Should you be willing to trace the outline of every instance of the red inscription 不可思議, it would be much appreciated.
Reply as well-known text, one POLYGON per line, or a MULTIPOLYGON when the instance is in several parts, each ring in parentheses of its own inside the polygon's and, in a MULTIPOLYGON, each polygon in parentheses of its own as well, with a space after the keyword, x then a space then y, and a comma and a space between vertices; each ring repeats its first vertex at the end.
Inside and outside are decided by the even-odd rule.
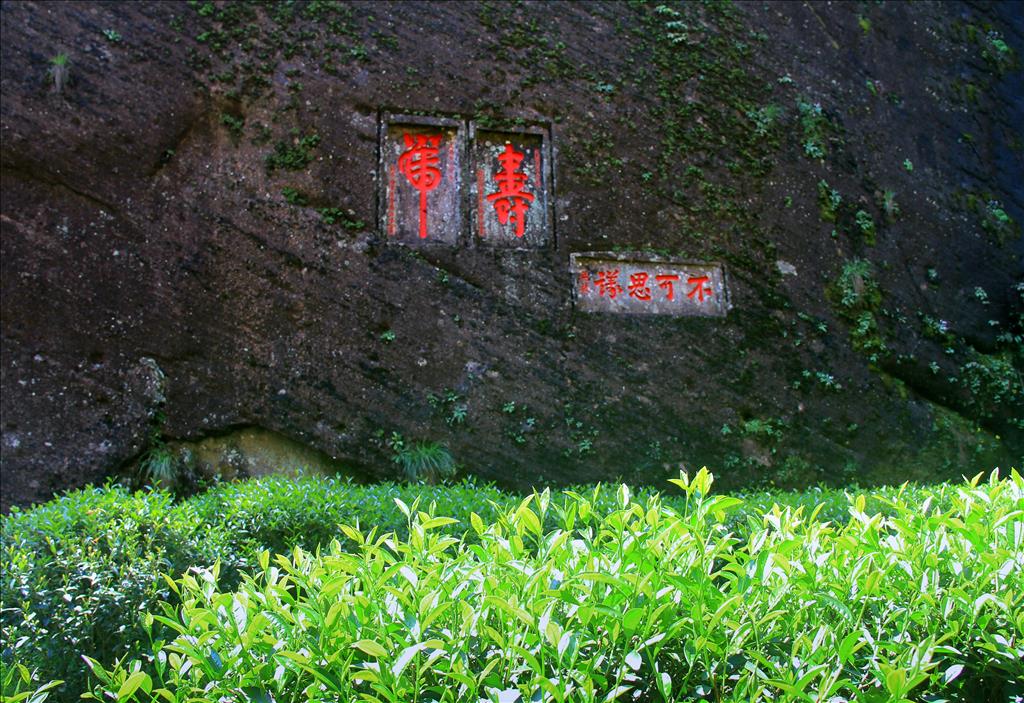
POLYGON ((651 291, 648 284, 649 274, 645 272, 639 272, 630 275, 629 289, 628 290, 630 296, 643 301, 647 301, 651 300, 651 291))
POLYGON ((609 298, 615 299, 617 295, 623 292, 623 289, 619 283, 619 268, 613 270, 599 271, 596 276, 594 282, 600 296, 608 295, 609 298))
POLYGON ((674 283, 679 281, 679 274, 660 274, 656 276, 659 287, 663 288, 666 292, 668 301, 674 300, 674 283))
MULTIPOLYGON (((589 270, 580 270, 578 277, 578 294, 587 295, 593 290, 599 295, 615 299, 619 294, 628 293, 628 297, 644 302, 653 301, 654 297, 650 283, 651 274, 644 271, 629 274, 628 288, 624 289, 620 283, 620 269, 597 271, 592 279, 589 270)), ((687 278, 687 283, 692 286, 686 297, 699 303, 714 295, 710 276, 692 276, 687 278)), ((654 278, 658 287, 664 291, 662 297, 670 302, 675 300, 674 284, 680 282, 680 274, 656 274, 654 278)))
POLYGON ((712 296, 712 290, 709 276, 695 276, 688 278, 687 282, 694 287, 686 294, 688 298, 692 299, 696 296, 698 302, 703 302, 705 298, 712 296))
POLYGON ((583 312, 683 317, 725 317, 732 307, 724 268, 721 263, 675 260, 659 257, 647 259, 644 252, 581 252, 570 254, 570 265, 576 306, 583 312))
POLYGON ((440 161, 439 152, 442 135, 407 134, 403 135, 407 150, 400 155, 398 161, 398 169, 419 193, 419 238, 427 239, 427 194, 438 186, 443 175, 438 166, 440 161))
POLYGON ((505 225, 510 221, 514 223, 516 237, 523 238, 525 231, 525 219, 526 213, 535 196, 524 189, 528 178, 525 174, 517 171, 524 157, 523 153, 515 150, 510 143, 506 143, 504 151, 498 157, 501 168, 495 178, 499 191, 487 195, 487 199, 492 202, 500 224, 505 225))

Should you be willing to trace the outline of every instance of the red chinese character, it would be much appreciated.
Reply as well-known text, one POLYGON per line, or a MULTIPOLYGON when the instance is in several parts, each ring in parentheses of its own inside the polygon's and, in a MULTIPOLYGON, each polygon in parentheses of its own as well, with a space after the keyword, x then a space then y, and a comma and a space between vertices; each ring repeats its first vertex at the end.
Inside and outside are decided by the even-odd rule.
POLYGON ((687 293, 687 297, 693 299, 696 295, 698 302, 703 302, 706 296, 709 297, 712 295, 712 289, 708 276, 688 277, 688 284, 695 286, 687 293))
POLYGON ((647 301, 651 300, 651 291, 648 285, 649 274, 645 272, 630 274, 629 295, 643 301, 647 301))
POLYGON ((598 272, 594 282, 599 292, 599 295, 603 296, 607 293, 611 300, 624 291, 618 281, 619 273, 619 269, 598 272))
POLYGON ((419 237, 423 239, 427 238, 427 194, 439 185, 442 175, 439 165, 439 148, 442 135, 406 134, 404 140, 407 150, 400 155, 398 162, 399 170, 419 193, 419 237))
POLYGON ((495 178, 499 191, 486 196, 493 204, 500 224, 507 224, 510 220, 515 223, 515 235, 520 238, 524 236, 526 212, 535 196, 523 189, 528 179, 526 175, 517 171, 524 157, 524 153, 515 151, 511 144, 506 144, 505 151, 497 157, 502 167, 495 178))
POLYGON ((674 301, 674 282, 678 282, 680 277, 676 274, 660 274, 655 276, 660 287, 666 290, 667 299, 670 301, 674 301))
POLYGON ((582 270, 579 275, 579 290, 580 294, 588 294, 590 291, 590 284, 591 280, 588 270, 582 270))

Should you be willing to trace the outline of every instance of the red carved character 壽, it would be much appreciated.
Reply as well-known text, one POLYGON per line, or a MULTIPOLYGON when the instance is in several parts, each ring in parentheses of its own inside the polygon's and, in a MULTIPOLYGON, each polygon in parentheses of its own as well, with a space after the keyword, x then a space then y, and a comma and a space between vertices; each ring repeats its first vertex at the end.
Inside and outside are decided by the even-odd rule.
POLYGON ((535 196, 523 189, 528 179, 525 174, 517 171, 523 161, 524 153, 516 151, 511 144, 505 144, 505 150, 498 157, 501 168, 495 178, 499 191, 487 195, 487 199, 493 203, 500 224, 504 225, 511 221, 515 224, 515 235, 520 238, 524 236, 526 213, 535 196))
POLYGON ((419 237, 423 239, 427 238, 427 194, 439 185, 442 175, 439 165, 439 151, 442 135, 416 134, 405 133, 404 140, 407 150, 401 154, 398 160, 398 169, 419 193, 419 237))

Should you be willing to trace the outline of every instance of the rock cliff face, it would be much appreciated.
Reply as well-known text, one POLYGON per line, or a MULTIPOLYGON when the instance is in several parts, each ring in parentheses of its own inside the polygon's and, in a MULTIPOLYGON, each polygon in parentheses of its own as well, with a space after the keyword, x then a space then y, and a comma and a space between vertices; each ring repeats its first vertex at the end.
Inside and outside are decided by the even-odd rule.
POLYGON ((2 488, 4 509, 121 471, 154 446, 244 432, 285 437, 374 479, 396 475, 389 437, 444 442, 465 471, 510 486, 614 479, 658 483, 680 466, 709 465, 725 484, 932 479, 1020 462, 1024 446, 1021 348, 1024 272, 1019 222, 1024 220, 1022 20, 1002 3, 337 3, 317 1, 272 3, 5 2, 2 7, 2 488), (379 228, 378 135, 384 112, 547 126, 553 151, 553 242, 536 250, 395 246, 379 228), (588 314, 573 307, 570 253, 617 250, 725 264, 734 307, 725 319, 588 314))

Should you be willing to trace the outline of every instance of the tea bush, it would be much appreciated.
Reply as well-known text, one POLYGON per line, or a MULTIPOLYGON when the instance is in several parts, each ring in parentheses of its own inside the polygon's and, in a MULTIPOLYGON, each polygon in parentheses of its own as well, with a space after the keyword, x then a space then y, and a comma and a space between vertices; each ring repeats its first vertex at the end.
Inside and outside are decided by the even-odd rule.
POLYGON ((676 481, 685 495, 675 507, 652 495, 638 502, 625 486, 613 493, 615 508, 603 514, 593 506, 609 492, 533 494, 486 520, 470 512, 465 540, 443 532, 457 526, 456 519, 400 503, 408 537, 343 524, 339 529, 356 548, 347 551, 337 539, 317 555, 296 547, 286 555, 259 554, 259 568, 235 589, 218 588, 218 568, 194 568, 173 584, 181 603, 152 610, 146 621, 177 632, 173 640, 153 642, 153 655, 109 666, 89 661, 98 680, 85 697, 96 700, 189 701, 670 701, 1000 701, 1024 695, 1024 482, 1021 475, 931 488, 894 490, 881 497, 887 514, 871 513, 864 495, 850 496, 846 522, 832 524, 800 507, 745 511, 742 498, 710 495, 712 476, 704 471, 676 481), (737 513, 747 528, 742 540, 725 527, 737 513))
POLYGON ((160 573, 179 574, 193 564, 211 564, 219 558, 231 565, 231 555, 224 552, 222 534, 215 526, 202 525, 190 505, 173 505, 171 495, 162 491, 132 494, 120 486, 75 491, 25 513, 15 511, 4 519, 0 551, 3 568, 0 583, 0 624, 3 632, 2 662, 6 667, 14 660, 38 670, 38 677, 67 681, 66 690, 83 690, 86 678, 81 662, 82 653, 100 657, 107 661, 138 651, 146 640, 139 615, 172 595, 160 573))
POLYGON ((360 485, 332 477, 306 476, 296 477, 271 476, 260 479, 222 484, 187 501, 205 523, 222 526, 229 536, 233 550, 255 567, 255 556, 262 550, 285 554, 296 546, 311 551, 336 539, 345 539, 338 526, 343 523, 378 528, 381 532, 391 531, 403 535, 407 528, 407 520, 395 502, 396 498, 408 504, 419 498, 424 505, 433 504, 440 513, 467 516, 471 510, 490 517, 498 511, 488 503, 505 504, 516 498, 491 486, 481 486, 471 481, 445 486, 408 485, 391 483, 360 485))
MULTIPOLYGON (((484 543, 484 534, 468 527, 474 512, 482 525, 500 524, 524 497, 469 482, 446 486, 412 486, 397 484, 356 485, 335 478, 274 476, 217 486, 176 505, 165 491, 131 493, 121 487, 92 488, 67 494, 41 507, 4 517, 0 537, 3 577, 0 581, 0 619, 4 643, 0 659, 6 671, 33 671, 32 686, 60 678, 68 683, 50 692, 51 700, 74 701, 86 685, 82 654, 108 667, 125 655, 138 657, 149 643, 141 617, 160 600, 178 606, 178 594, 160 574, 179 577, 191 566, 210 568, 219 562, 218 590, 228 592, 242 585, 243 574, 263 571, 259 556, 264 552, 290 554, 296 548, 313 553, 337 539, 342 550, 359 552, 360 544, 338 526, 347 524, 362 532, 393 533, 397 541, 409 540, 411 523, 403 508, 418 503, 417 510, 459 519, 432 526, 430 533, 460 540, 461 550, 484 543)), ((741 550, 761 528, 763 514, 771 514, 773 505, 815 515, 816 524, 831 522, 836 529, 849 520, 850 499, 844 490, 813 488, 797 492, 757 492, 733 495, 743 500, 742 508, 716 514, 717 530, 732 534, 733 550, 741 550)), ((586 502, 589 525, 621 510, 615 491, 582 486, 546 497, 548 509, 537 514, 544 535, 565 529, 563 516, 586 502)), ((950 511, 955 491, 947 487, 921 488, 876 488, 864 497, 864 511, 887 519, 899 516, 902 502, 929 503, 931 511, 950 511)), ((634 505, 656 501, 663 509, 687 514, 694 504, 685 491, 659 497, 646 488, 630 499, 634 505)), ((29 682, 21 674, 5 678, 4 696, 29 682)), ((151 635, 166 640, 173 632, 156 620, 151 635)))

